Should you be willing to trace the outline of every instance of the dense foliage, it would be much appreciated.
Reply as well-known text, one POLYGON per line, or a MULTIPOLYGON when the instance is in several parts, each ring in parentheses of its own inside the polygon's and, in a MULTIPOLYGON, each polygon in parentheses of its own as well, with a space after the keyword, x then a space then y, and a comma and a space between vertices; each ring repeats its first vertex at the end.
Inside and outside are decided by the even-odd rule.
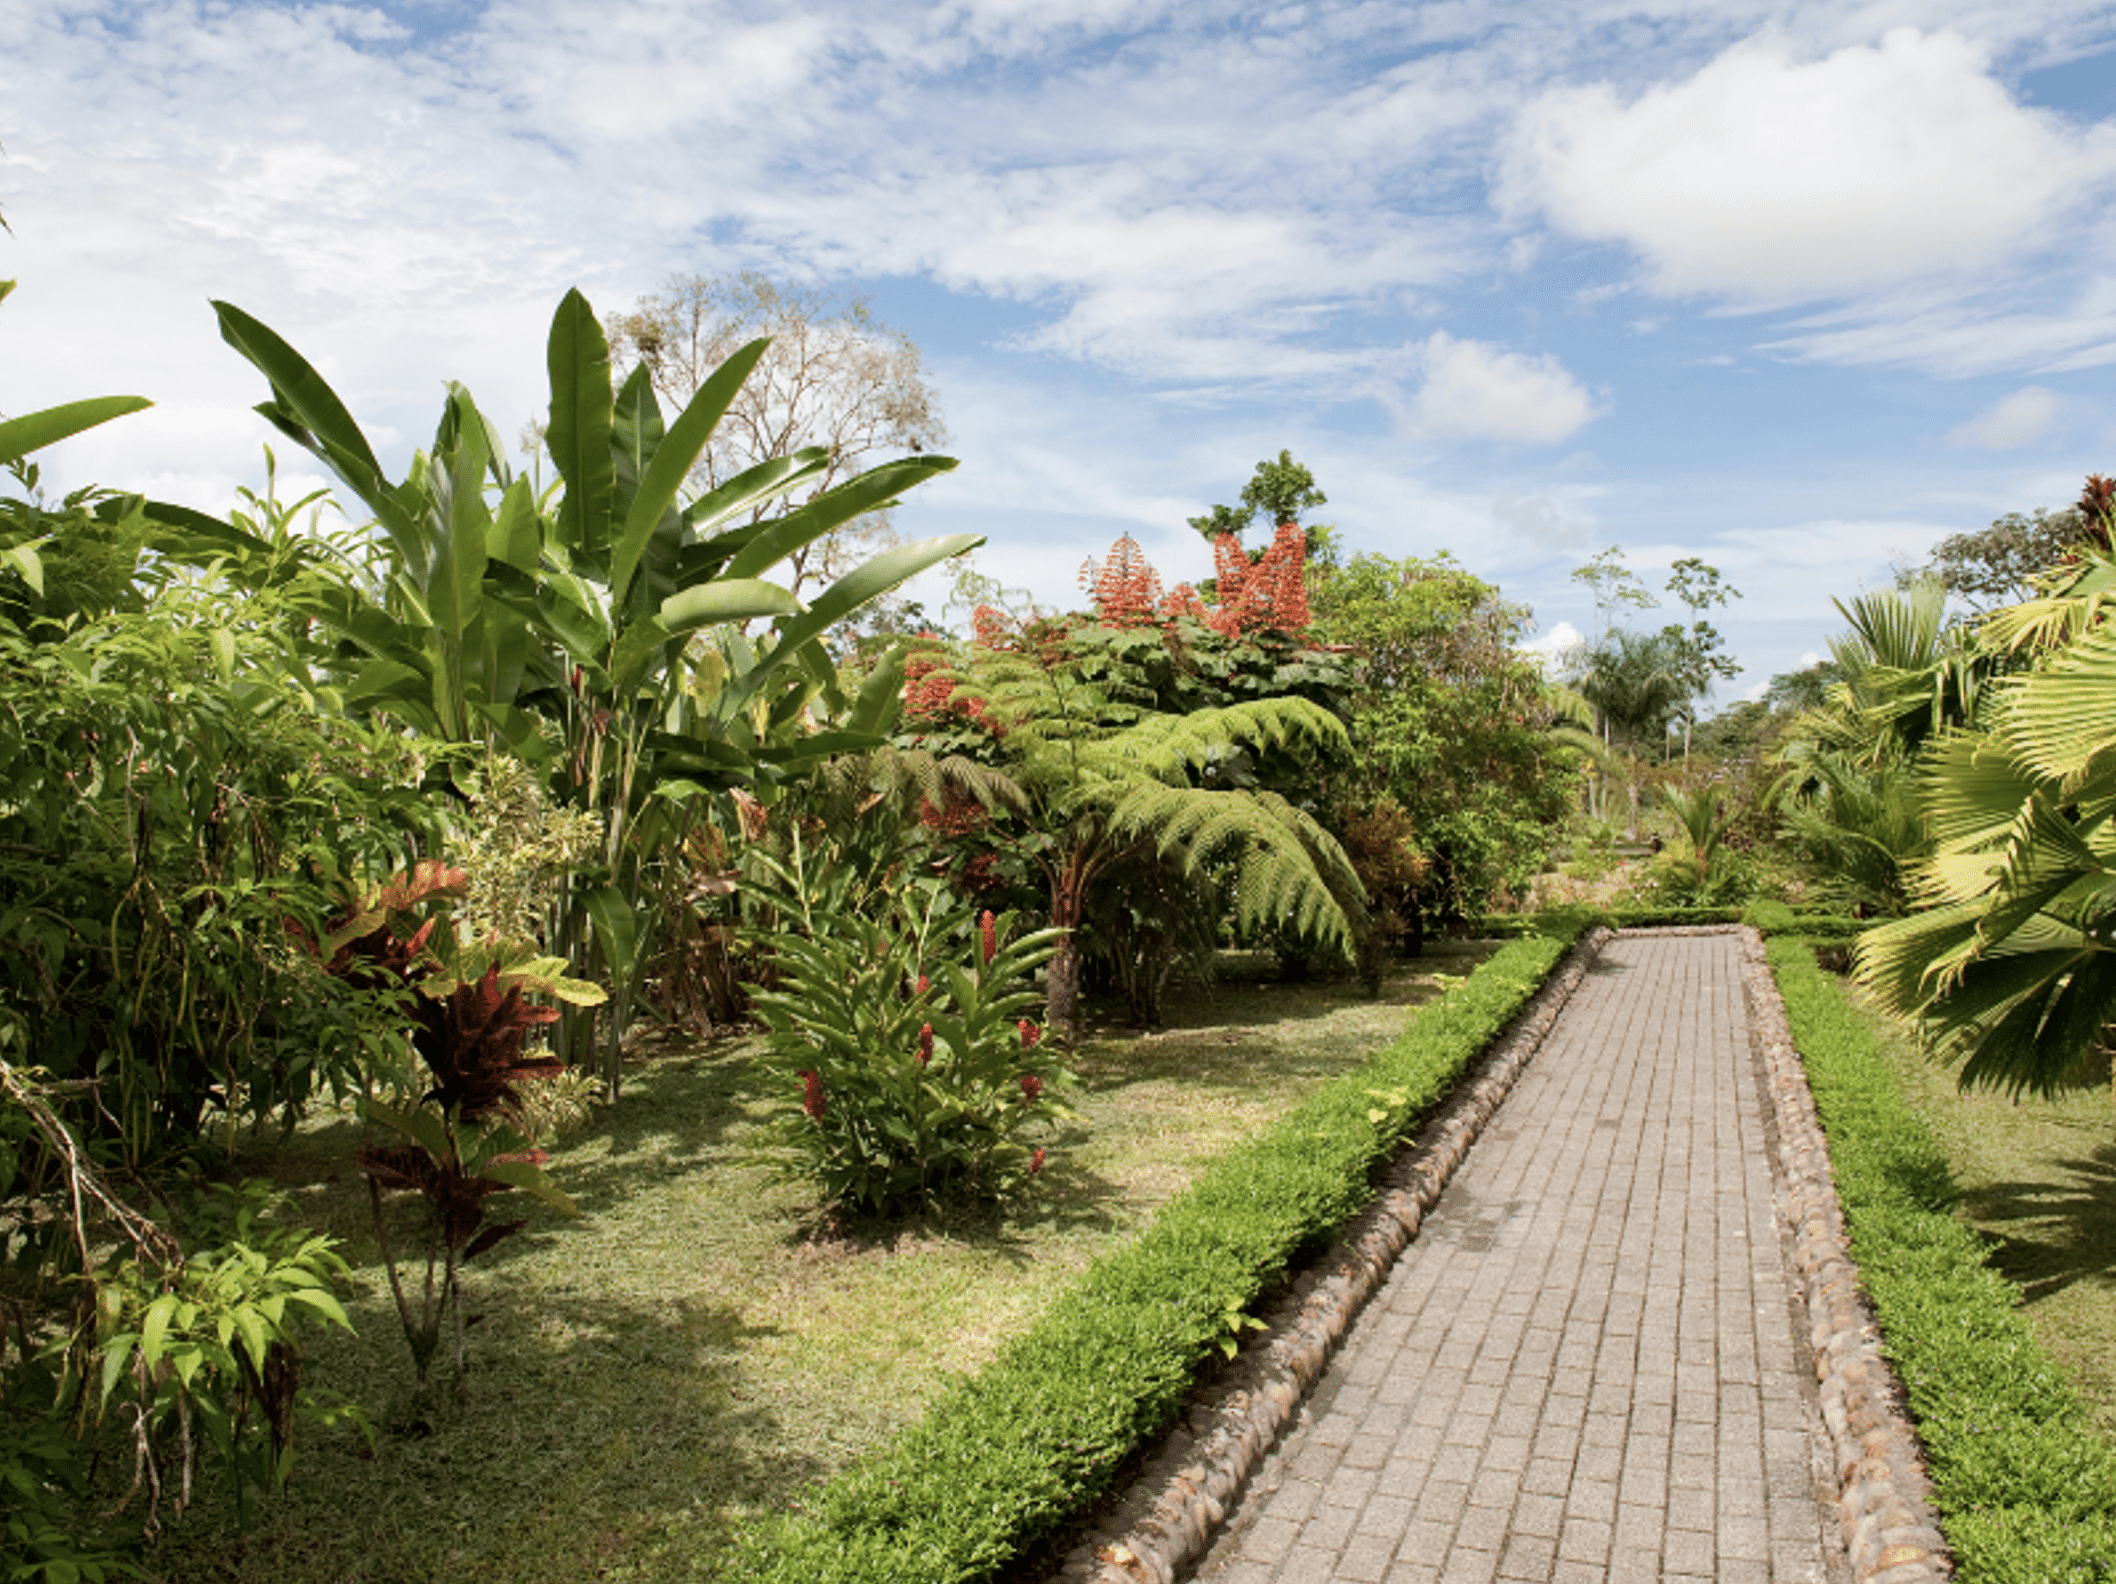
MULTIPOLYGON (((773 1135, 817 1182, 827 1202, 877 1216, 898 1216, 964 1198, 996 1198, 1018 1188, 1044 1168, 1050 1125, 1068 1114, 1059 1091, 1072 1077, 1043 1045, 1041 1025, 1022 1015, 1040 1001, 1027 979, 1059 949, 1052 930, 1014 936, 1012 922, 958 903, 938 879, 900 882, 857 909, 831 897, 828 879, 810 873, 811 854, 797 833, 790 862, 771 865, 776 884, 758 889, 777 906, 782 928, 765 936, 779 986, 754 998, 772 1040, 765 1068, 786 1098, 773 1135)), ((827 845, 813 859, 828 862, 827 845)))
POLYGON ((1350 699, 1352 766, 1340 782, 1339 804, 1358 819, 1358 849, 1373 854, 1368 869, 1397 939, 1413 948, 1429 930, 1485 912, 1499 898, 1521 895, 1548 860, 1552 832, 1572 809, 1577 781, 1574 759, 1549 734, 1554 720, 1535 664, 1517 648, 1527 628, 1527 612, 1448 558, 1395 560, 1361 553, 1321 581, 1314 597, 1317 639, 1356 656, 1357 682, 1350 699))

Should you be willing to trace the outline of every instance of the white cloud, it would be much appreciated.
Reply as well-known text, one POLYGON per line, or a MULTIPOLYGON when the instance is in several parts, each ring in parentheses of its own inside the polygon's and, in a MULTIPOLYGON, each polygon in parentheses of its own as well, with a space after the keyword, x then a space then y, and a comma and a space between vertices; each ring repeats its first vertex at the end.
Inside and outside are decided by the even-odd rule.
POLYGON ((1546 494, 1524 495, 1503 491, 1491 502, 1491 518, 1510 534, 1542 549, 1574 548, 1586 543, 1591 529, 1595 526, 1591 518, 1573 514, 1546 494))
POLYGON ((1482 341, 1456 339, 1443 331, 1433 333, 1418 351, 1424 381, 1402 414, 1412 435, 1553 443, 1576 432, 1599 413, 1590 395, 1555 357, 1508 352, 1482 341))
POLYGON ((1650 89, 1626 104, 1608 84, 1552 90, 1525 110, 1504 150, 1501 202, 1514 213, 1539 211, 1559 230, 1585 239, 1626 243, 1643 256, 1651 284, 1663 293, 1721 293, 1752 302, 1795 301, 1987 267, 2039 242, 2064 212, 2116 174, 2116 137, 2105 127, 2082 132, 2052 114, 2022 106, 1991 74, 1986 50, 1958 35, 1897 28, 1875 45, 1844 47, 1819 59, 1802 59, 1790 39, 1768 34, 1736 44, 1687 80, 1650 89))
POLYGON ((1548 661, 1560 658, 1583 642, 1583 634, 1568 621, 1560 620, 1547 632, 1519 646, 1523 651, 1548 661))
POLYGON ((1948 438, 1952 444, 1990 450, 2014 449, 2028 445, 2045 433, 2058 416, 2058 397, 2046 387, 2028 386, 2007 395, 1970 421, 1950 431, 1948 438))

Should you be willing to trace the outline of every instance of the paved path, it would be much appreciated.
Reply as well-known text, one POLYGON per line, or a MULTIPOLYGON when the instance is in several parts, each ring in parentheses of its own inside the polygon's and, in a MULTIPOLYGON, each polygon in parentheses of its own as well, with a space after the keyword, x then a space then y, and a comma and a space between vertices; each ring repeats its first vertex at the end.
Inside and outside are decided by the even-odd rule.
POLYGON ((1613 939, 1374 1300, 1195 1577, 1202 1584, 1287 1584, 1335 1580, 1406 1584, 1479 1584, 1486 1580, 1823 1584, 1844 1564, 1826 1561, 1816 1483, 1811 1378, 1796 1354, 1769 1152, 1748 1035, 1735 936, 1635 935, 1613 939))

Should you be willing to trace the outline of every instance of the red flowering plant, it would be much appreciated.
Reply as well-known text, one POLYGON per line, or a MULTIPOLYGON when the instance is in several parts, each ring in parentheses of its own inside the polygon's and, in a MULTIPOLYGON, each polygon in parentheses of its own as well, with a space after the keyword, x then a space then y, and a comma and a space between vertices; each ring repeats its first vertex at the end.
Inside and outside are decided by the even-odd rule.
POLYGON ((453 1322, 452 1383, 461 1392, 465 1363, 460 1281, 462 1265, 522 1229, 527 1221, 487 1222, 486 1200, 517 1188, 569 1215, 578 1211, 542 1170, 545 1158, 524 1130, 523 1085, 555 1077, 565 1066, 555 1054, 530 1042, 560 1014, 526 998, 534 993, 580 1006, 603 1001, 600 987, 563 976, 564 960, 539 956, 533 946, 496 940, 458 941, 446 905, 466 895, 469 876, 436 860, 427 860, 352 899, 312 948, 329 974, 394 1001, 405 1015, 405 1043, 394 1060, 382 1051, 371 1065, 361 1111, 368 1124, 396 1137, 355 1150, 354 1163, 368 1180, 378 1240, 422 1395, 445 1333, 453 1322), (383 1196, 407 1191, 426 1200, 424 1279, 415 1294, 405 1281, 383 1196))
POLYGON ((1003 1199, 1043 1169, 1047 1150, 1033 1141, 1071 1113, 1052 1091, 1073 1082, 1028 1014, 1040 1001, 1030 976, 1056 952, 1059 936, 1050 930, 1012 936, 1013 919, 961 903, 946 884, 929 876, 903 881, 860 909, 831 904, 823 861, 797 833, 788 858, 762 860, 775 879, 755 889, 779 911, 783 927, 768 937, 777 988, 756 991, 753 1004, 771 1032, 764 1065, 781 1106, 770 1136, 788 1151, 790 1170, 818 1181, 828 1202, 863 1214, 899 1218, 948 1201, 1003 1199))

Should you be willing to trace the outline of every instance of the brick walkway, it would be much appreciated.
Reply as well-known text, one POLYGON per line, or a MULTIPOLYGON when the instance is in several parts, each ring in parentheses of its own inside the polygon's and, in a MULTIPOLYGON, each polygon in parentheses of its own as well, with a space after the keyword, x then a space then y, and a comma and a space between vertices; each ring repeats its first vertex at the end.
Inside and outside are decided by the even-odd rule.
POLYGON ((1195 1576, 1200 1584, 1289 1584, 1337 1580, 1405 1584, 1478 1584, 1487 1580, 1816 1584, 1841 1576, 1842 1559, 1826 1560, 1816 1488, 1811 1379, 1796 1355, 1770 1165, 1733 936, 1633 935, 1612 940, 1346 1343, 1195 1576))

